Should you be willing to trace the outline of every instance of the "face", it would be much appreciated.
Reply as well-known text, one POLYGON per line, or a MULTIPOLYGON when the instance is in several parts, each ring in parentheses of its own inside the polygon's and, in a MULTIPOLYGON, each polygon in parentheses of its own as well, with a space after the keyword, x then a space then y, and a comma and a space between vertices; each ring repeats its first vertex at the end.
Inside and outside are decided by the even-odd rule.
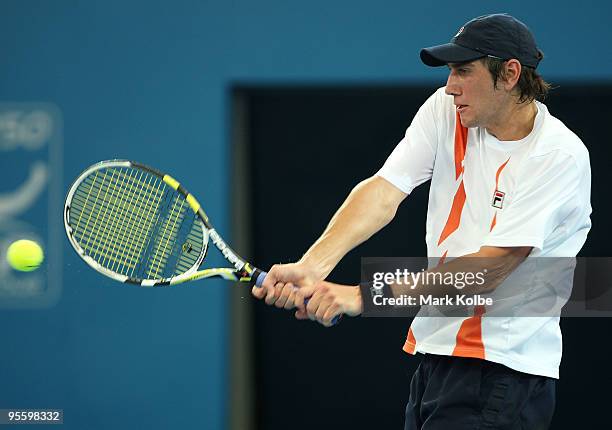
POLYGON ((489 127, 494 124, 499 113, 506 100, 506 94, 501 88, 498 81, 498 89, 494 88, 493 79, 490 73, 482 61, 477 60, 469 63, 455 64, 448 65, 450 71, 446 87, 446 93, 453 96, 457 111, 460 117, 461 123, 464 127, 489 127))

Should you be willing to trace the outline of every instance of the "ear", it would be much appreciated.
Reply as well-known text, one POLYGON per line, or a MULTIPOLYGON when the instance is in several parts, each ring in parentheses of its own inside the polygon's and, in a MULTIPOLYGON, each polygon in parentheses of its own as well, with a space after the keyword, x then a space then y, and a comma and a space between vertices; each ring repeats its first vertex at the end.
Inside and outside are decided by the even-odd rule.
POLYGON ((520 77, 521 73, 522 67, 519 61, 515 59, 512 59, 505 62, 504 67, 504 74, 505 78, 503 82, 504 86, 507 91, 511 91, 516 85, 520 77))

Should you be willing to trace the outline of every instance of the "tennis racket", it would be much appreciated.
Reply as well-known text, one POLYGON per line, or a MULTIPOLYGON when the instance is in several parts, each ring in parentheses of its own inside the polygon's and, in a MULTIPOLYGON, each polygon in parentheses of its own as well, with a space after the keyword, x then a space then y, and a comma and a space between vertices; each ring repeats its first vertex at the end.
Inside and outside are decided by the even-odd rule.
POLYGON ((73 183, 67 195, 64 212, 64 224, 69 241, 80 257, 91 267, 100 273, 117 281, 147 287, 169 286, 206 278, 220 277, 227 280, 241 282, 260 287, 268 274, 246 261, 232 250, 213 227, 199 202, 174 178, 155 169, 136 162, 124 160, 110 160, 97 163, 85 170, 73 183), (207 254, 209 238, 233 268, 210 268, 199 270, 207 254))

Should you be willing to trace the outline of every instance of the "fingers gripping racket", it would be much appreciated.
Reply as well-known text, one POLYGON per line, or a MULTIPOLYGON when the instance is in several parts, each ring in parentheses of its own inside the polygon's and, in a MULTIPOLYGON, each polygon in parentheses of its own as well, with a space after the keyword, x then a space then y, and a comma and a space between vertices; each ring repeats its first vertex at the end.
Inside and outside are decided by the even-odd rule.
POLYGON ((80 257, 91 267, 102 274, 118 281, 143 286, 168 286, 205 278, 218 277, 261 287, 267 273, 247 262, 231 249, 213 227, 198 201, 180 183, 170 176, 142 164, 125 160, 111 160, 98 163, 88 168, 75 180, 67 195, 64 212, 65 229, 70 242, 80 257), (207 254, 209 239, 233 267, 199 269, 207 254))

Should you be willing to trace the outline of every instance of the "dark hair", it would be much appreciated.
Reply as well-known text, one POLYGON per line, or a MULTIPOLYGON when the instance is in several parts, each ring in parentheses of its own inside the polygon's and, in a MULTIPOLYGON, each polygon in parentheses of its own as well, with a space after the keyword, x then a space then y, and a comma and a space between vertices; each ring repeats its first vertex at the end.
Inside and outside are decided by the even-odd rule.
MULTIPOLYGON (((540 76, 534 68, 526 66, 522 66, 520 76, 516 86, 519 94, 519 103, 529 102, 533 100, 543 101, 547 96, 552 86, 540 76)), ((484 57, 483 62, 491 74, 494 82, 494 87, 497 87, 497 83, 499 79, 505 79, 504 70, 504 64, 506 60, 490 57, 484 57)))

